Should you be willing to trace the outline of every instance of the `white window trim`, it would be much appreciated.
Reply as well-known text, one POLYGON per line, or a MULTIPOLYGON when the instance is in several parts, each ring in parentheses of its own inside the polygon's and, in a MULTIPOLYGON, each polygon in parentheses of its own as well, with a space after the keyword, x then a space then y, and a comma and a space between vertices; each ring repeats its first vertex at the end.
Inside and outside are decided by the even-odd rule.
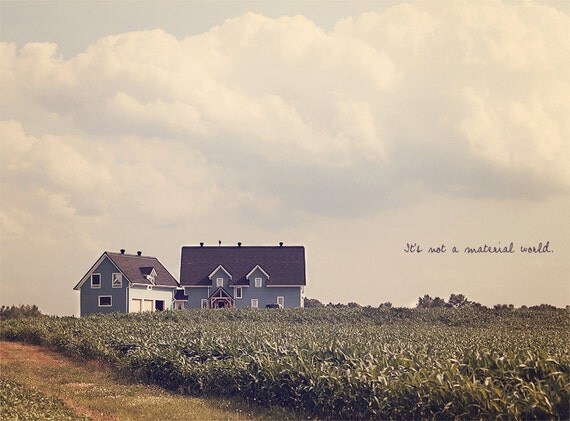
POLYGON ((112 296, 110 295, 102 295, 98 296, 98 307, 112 307, 112 296), (108 305, 102 305, 101 302, 101 298, 106 298, 106 297, 110 298, 110 304, 108 305))
POLYGON ((285 305, 285 297, 283 296, 277 296, 277 304, 280 304, 283 308, 285 305))
POLYGON ((243 295, 243 292, 241 287, 235 287, 235 291, 234 296, 235 299, 242 299, 243 295))
POLYGON ((112 288, 122 288, 122 274, 120 273, 113 273, 112 276, 112 288), (117 285, 116 286, 115 281, 116 279, 120 280, 120 283, 117 285))
POLYGON ((255 287, 257 288, 261 288, 263 285, 263 279, 261 278, 255 278, 254 283, 255 281, 255 287))
POLYGON ((258 308, 258 299, 251 299, 251 308, 258 308))
POLYGON ((201 307, 202 309, 207 308, 209 308, 209 304, 208 299, 201 299, 201 307))
POLYGON ((101 287, 101 274, 99 273, 95 273, 91 274, 91 288, 94 289, 100 289, 101 287), (93 282, 93 277, 94 275, 98 275, 99 279, 99 283, 98 285, 94 285, 93 282))
POLYGON ((219 277, 217 278, 216 279, 216 288, 223 287, 224 278, 219 277))

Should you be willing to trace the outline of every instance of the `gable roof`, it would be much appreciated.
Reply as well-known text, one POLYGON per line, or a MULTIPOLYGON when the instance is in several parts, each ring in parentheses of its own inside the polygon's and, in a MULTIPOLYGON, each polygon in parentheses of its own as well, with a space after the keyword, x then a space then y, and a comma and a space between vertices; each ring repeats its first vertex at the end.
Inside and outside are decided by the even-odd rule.
POLYGON ((149 256, 143 256, 110 252, 104 252, 104 253, 73 289, 80 289, 84 282, 89 278, 91 274, 101 263, 107 257, 125 277, 128 282, 137 284, 154 285, 147 279, 146 275, 151 273, 153 268, 156 273, 154 286, 159 286, 178 287, 178 282, 160 262, 157 258, 149 256))
POLYGON ((260 266, 269 275, 268 286, 306 286, 305 267, 305 252, 303 246, 183 246, 181 253, 181 261, 180 284, 184 286, 211 286, 209 275, 220 265, 232 275, 233 285, 248 285, 246 277, 256 266, 260 266))

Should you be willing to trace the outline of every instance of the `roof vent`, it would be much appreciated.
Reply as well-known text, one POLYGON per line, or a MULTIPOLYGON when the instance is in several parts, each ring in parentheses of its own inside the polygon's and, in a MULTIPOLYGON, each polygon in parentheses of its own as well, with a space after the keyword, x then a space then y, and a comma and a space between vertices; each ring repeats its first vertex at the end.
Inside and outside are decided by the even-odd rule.
POLYGON ((283 242, 279 242, 279 246, 282 247, 283 247, 283 242))
POLYGON ((120 253, 124 255, 125 253, 125 249, 120 249, 120 253))
POLYGON ((221 245, 221 240, 218 241, 219 245, 220 247, 221 245))
POLYGON ((204 243, 202 242, 200 242, 200 247, 203 247, 204 245, 204 243))
POLYGON ((237 243, 238 247, 241 247, 242 243, 240 242, 237 243))
POLYGON ((142 251, 137 251, 137 255, 140 256, 142 255, 142 251))

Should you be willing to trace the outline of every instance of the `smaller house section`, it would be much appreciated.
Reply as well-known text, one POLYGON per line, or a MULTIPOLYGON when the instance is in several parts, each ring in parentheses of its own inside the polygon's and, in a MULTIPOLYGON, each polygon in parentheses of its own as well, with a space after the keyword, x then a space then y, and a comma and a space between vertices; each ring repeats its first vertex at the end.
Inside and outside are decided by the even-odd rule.
POLYGON ((186 298, 178 288, 178 282, 160 262, 156 257, 144 256, 139 251, 136 255, 126 254, 124 249, 119 253, 105 252, 77 284, 74 289, 80 291, 80 315, 84 316, 94 313, 105 313, 118 312, 123 313, 163 311, 183 307, 177 303, 186 298))

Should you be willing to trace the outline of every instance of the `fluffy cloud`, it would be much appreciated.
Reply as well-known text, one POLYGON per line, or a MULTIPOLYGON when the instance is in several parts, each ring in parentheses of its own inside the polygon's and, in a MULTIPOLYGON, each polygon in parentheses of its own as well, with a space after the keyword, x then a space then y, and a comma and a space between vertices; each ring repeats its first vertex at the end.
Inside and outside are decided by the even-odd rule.
POLYGON ((2 43, 3 117, 10 119, 3 132, 3 173, 11 182, 34 183, 46 194, 55 194, 74 214, 97 215, 118 212, 111 204, 127 199, 154 218, 169 220, 195 211, 184 196, 208 205, 220 196, 241 198, 256 196, 281 206, 317 213, 349 215, 395 205, 432 192, 451 196, 538 197, 565 190, 570 186, 569 106, 570 82, 565 70, 570 66, 570 46, 566 39, 569 17, 541 5, 489 3, 475 5, 459 2, 442 9, 431 3, 405 4, 339 21, 332 31, 326 32, 302 16, 272 19, 250 13, 230 20, 198 36, 178 39, 161 30, 128 33, 104 37, 70 60, 61 59, 54 44, 32 42, 18 49, 13 44, 2 43), (102 191, 97 203, 88 198, 92 191, 102 191), (168 209, 151 204, 170 199, 168 209), (154 200, 146 201, 143 191, 152 193, 154 200))

